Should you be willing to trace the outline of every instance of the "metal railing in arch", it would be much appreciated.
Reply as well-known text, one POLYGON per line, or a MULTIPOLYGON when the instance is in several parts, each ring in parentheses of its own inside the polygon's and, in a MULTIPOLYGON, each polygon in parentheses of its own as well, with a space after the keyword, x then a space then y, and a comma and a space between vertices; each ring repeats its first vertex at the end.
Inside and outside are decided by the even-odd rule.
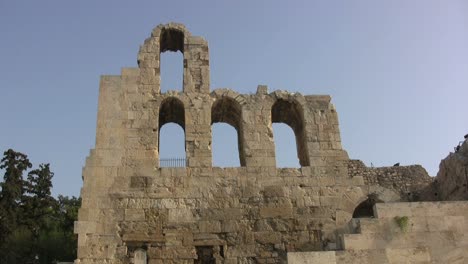
POLYGON ((165 159, 160 159, 160 167, 187 167, 187 162, 185 158, 163 158, 165 159))

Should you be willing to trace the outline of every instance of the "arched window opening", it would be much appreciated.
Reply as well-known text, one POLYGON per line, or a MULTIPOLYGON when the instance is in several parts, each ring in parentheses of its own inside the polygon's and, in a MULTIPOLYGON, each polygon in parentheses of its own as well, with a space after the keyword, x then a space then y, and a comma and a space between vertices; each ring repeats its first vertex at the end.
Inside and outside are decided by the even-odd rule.
POLYGON ((160 167, 185 167, 186 161, 185 138, 185 116, 183 103, 178 98, 167 98, 161 105, 159 112, 159 147, 160 167))
POLYGON ((287 125, 283 123, 275 123, 271 126, 273 127, 273 132, 275 145, 276 161, 277 167, 286 168, 297 168, 301 167, 299 160, 297 157, 297 152, 295 144, 291 141, 294 139, 294 131, 287 125))
POLYGON ((215 264, 216 262, 216 260, 214 256, 214 251, 213 246, 196 246, 196 249, 197 259, 194 260, 194 264, 215 264))
POLYGON ((183 90, 183 54, 180 52, 164 52, 166 53, 161 53, 160 58, 160 68, 161 88, 161 92, 164 93, 170 90, 174 90, 181 91, 183 90))
POLYGON ((238 141, 237 132, 234 127, 226 123, 216 123, 212 125, 212 147, 213 167, 239 167, 240 165, 238 145, 238 141))
POLYGON ((166 92, 169 90, 176 90, 183 91, 183 73, 184 67, 183 63, 184 41, 184 33, 181 31, 173 29, 162 29, 160 37, 160 82, 161 92, 166 92))
POLYGON ((174 123, 169 123, 164 125, 160 130, 160 142, 159 146, 160 162, 160 167, 185 167, 186 160, 185 147, 185 134, 183 129, 178 124, 174 123))
MULTIPOLYGON (((296 144, 297 157, 299 161, 300 166, 310 166, 308 154, 304 120, 302 108, 297 103, 279 99, 275 103, 272 107, 271 113, 272 123, 283 123, 289 126, 293 130, 296 144)), ((277 145, 283 145, 282 140, 285 144, 294 145, 290 138, 292 138, 275 133, 275 142, 276 150, 277 164, 290 163, 291 158, 287 158, 283 163, 283 158, 279 159, 279 156, 283 155, 284 153, 279 152, 277 145), (277 141, 279 138, 282 141, 277 141)), ((284 133, 285 129, 279 129, 284 133)), ((278 126, 273 124, 274 129, 278 126)))
POLYGON ((383 202, 374 194, 370 194, 367 199, 359 204, 356 208, 353 213, 353 218, 370 218, 374 217, 374 211, 373 209, 375 204, 378 203, 383 202))
POLYGON ((241 107, 236 100, 229 98, 223 98, 216 101, 213 105, 211 115, 213 136, 212 151, 213 161, 213 165, 222 166, 245 166, 245 156, 243 147, 242 126, 242 118, 241 107), (216 123, 225 123, 228 125, 219 125, 213 126, 216 123), (231 129, 235 128, 235 133, 231 129), (236 148, 238 151, 233 152, 236 148), (237 136, 237 142, 235 139, 237 136), (239 158, 235 158, 236 155, 239 158))

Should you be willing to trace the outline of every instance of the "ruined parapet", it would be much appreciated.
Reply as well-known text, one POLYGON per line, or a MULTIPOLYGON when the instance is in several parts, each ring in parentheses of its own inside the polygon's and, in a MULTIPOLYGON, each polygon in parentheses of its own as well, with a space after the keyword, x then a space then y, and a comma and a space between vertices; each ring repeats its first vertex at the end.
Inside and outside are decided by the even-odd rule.
MULTIPOLYGON (((365 188, 362 188, 369 194, 374 193, 379 194, 383 189, 386 192, 391 191, 400 197, 399 201, 414 201, 427 200, 426 190, 432 183, 434 179, 428 175, 427 171, 420 165, 399 166, 377 167, 366 167, 363 162, 359 160, 350 160, 348 164, 348 172, 351 177, 362 176, 364 180, 365 188)), ((380 195, 384 195, 381 192, 380 195)))
POLYGON ((434 183, 435 190, 439 200, 468 200, 468 139, 464 139, 466 140, 458 147, 456 151, 449 154, 446 158, 442 160, 439 166, 439 170, 434 183))

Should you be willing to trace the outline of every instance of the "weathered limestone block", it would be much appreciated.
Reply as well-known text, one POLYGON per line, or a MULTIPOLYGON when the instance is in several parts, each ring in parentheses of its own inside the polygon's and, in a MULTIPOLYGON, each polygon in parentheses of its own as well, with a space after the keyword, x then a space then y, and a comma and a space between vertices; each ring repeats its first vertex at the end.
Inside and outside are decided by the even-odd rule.
POLYGON ((331 251, 327 252, 288 252, 288 264, 334 264, 338 263, 336 261, 335 252, 331 251))
POLYGON ((125 221, 145 221, 145 213, 143 209, 125 209, 125 221))

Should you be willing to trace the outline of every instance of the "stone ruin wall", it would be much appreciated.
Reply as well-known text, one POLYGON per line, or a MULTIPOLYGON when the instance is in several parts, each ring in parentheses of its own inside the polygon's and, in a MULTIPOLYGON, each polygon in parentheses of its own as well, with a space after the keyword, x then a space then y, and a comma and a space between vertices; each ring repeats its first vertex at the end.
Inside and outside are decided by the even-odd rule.
POLYGON ((383 201, 395 201, 408 199, 399 195, 408 189, 396 187, 386 177, 398 178, 398 186, 421 186, 428 176, 419 167, 371 169, 349 159, 347 153, 342 149, 337 114, 329 96, 308 96, 282 91, 268 92, 267 86, 259 86, 255 94, 240 94, 228 89, 216 89, 210 92, 208 44, 203 38, 192 36, 181 24, 168 24, 156 27, 140 49, 138 56, 138 68, 124 68, 119 76, 102 76, 100 84, 96 145, 87 158, 83 171, 82 206, 74 229, 78 236, 78 263, 141 263, 138 259, 147 258, 148 263, 215 263, 266 263, 286 263, 286 252, 337 249, 341 246, 337 238, 352 217, 354 209, 372 193, 378 193, 383 201), (217 122, 227 122, 237 130, 241 168, 212 168, 211 125, 217 122), (187 168, 159 168, 159 129, 168 122, 177 123, 184 128, 187 168), (275 150, 271 125, 274 121, 285 123, 294 130, 301 168, 277 168, 275 162, 275 150), (163 51, 182 51, 184 59, 183 91, 160 92, 159 57, 163 51), (419 176, 406 178, 416 170, 419 176))
POLYGON ((435 178, 429 176, 426 170, 420 165, 401 166, 381 167, 366 167, 362 161, 358 160, 349 160, 348 167, 350 177, 361 176, 364 178, 364 184, 368 189, 367 193, 375 193, 380 195, 381 200, 386 201, 424 201, 433 200, 434 193, 428 190, 435 178), (387 194, 392 194, 395 199, 393 199, 387 194), (382 193, 383 190, 387 193, 382 193))

